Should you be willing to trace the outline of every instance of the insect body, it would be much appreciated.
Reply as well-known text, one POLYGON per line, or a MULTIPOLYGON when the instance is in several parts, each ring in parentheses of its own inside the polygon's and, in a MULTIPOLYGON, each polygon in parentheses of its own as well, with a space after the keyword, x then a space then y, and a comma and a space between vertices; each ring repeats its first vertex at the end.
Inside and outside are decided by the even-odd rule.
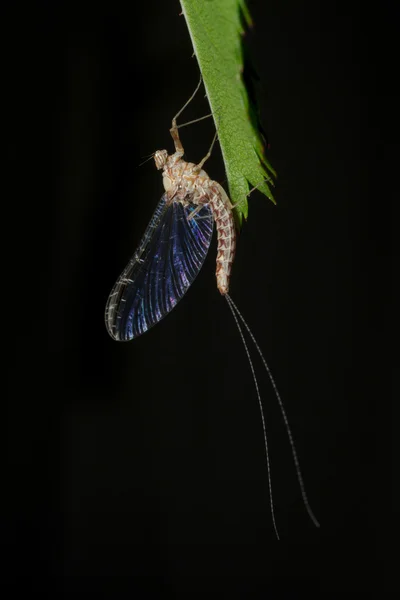
POLYGON ((231 203, 223 188, 216 182, 211 180, 207 174, 197 165, 184 161, 180 151, 170 156, 163 150, 155 152, 155 162, 158 169, 163 169, 163 183, 167 197, 167 203, 176 202, 195 205, 196 209, 189 218, 195 218, 195 214, 205 205, 209 205, 216 225, 218 240, 216 276, 218 289, 224 296, 229 290, 229 280, 236 247, 236 232, 231 203))
POLYGON ((108 299, 105 312, 105 323, 110 336, 118 341, 128 341, 142 334, 168 314, 187 291, 197 275, 204 261, 211 241, 214 221, 216 226, 218 240, 216 266, 217 287, 222 295, 228 294, 230 276, 236 245, 236 233, 231 202, 220 184, 212 180, 202 168, 212 150, 197 165, 183 160, 184 151, 179 135, 176 120, 179 113, 172 121, 171 133, 175 146, 175 152, 170 156, 166 150, 155 151, 154 158, 156 167, 163 172, 164 193, 136 252, 117 281, 108 299))

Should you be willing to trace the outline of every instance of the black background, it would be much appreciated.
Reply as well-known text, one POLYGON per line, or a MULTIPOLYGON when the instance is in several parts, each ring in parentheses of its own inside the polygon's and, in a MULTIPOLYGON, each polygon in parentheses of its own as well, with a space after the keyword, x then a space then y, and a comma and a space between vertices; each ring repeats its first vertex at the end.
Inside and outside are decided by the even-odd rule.
MULTIPOLYGON (((391 13, 381 4, 379 21, 361 4, 253 0, 250 4, 255 26, 246 39, 260 77, 258 89, 262 120, 270 146, 268 155, 277 172, 276 207, 256 191, 250 198, 249 218, 241 231, 230 292, 256 334, 277 381, 291 422, 310 502, 322 525, 319 531, 312 526, 302 504, 286 434, 269 381, 255 357, 267 417, 279 544, 272 529, 261 423, 249 366, 228 307, 215 288, 215 241, 203 269, 178 308, 146 335, 130 344, 117 344, 108 337, 103 320, 104 306, 113 283, 134 250, 162 192, 161 178, 152 161, 138 167, 145 157, 160 148, 173 149, 168 130, 172 117, 190 95, 198 80, 198 69, 178 1, 100 3, 94 6, 70 3, 38 3, 10 16, 12 39, 8 48, 6 97, 11 101, 6 116, 13 132, 7 149, 13 158, 11 218, 2 224, 12 241, 5 259, 12 257, 12 287, 7 291, 10 365, 8 509, 4 513, 4 539, 9 560, 5 567, 17 586, 24 583, 43 597, 193 597, 256 597, 372 593, 388 584, 381 568, 381 467, 386 459, 380 418, 383 399, 374 392, 380 374, 369 363, 378 333, 373 324, 375 276, 388 251, 373 240, 382 183, 377 176, 387 167, 391 147, 383 142, 392 91, 382 43, 390 37, 391 13)), ((181 130, 187 158, 197 162, 206 153, 214 132, 212 123, 206 121, 181 130)), ((206 166, 211 178, 226 183, 219 146, 206 166)), ((208 106, 201 93, 185 113, 185 121, 208 113, 208 106)))

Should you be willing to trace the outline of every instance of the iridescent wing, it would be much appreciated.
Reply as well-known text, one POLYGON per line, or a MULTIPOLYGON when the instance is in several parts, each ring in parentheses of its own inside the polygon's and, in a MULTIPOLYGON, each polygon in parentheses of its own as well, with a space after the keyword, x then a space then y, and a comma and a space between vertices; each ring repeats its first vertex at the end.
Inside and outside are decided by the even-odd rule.
POLYGON ((213 231, 213 219, 211 209, 206 203, 193 218, 188 218, 197 207, 191 204, 183 205, 179 202, 167 203, 167 195, 163 194, 137 250, 111 291, 105 310, 105 321, 107 329, 112 338, 118 341, 128 341, 142 334, 157 323, 173 309, 186 292, 201 269, 209 248, 213 231))

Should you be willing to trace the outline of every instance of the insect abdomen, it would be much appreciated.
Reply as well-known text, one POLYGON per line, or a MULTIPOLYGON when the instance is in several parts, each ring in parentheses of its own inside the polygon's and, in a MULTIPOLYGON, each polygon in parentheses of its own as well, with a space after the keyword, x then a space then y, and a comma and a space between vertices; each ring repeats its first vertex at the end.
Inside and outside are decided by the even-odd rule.
POLYGON ((216 226, 218 243, 217 248, 216 270, 217 286, 222 295, 228 294, 231 269, 235 254, 236 244, 236 230, 230 201, 223 188, 214 182, 216 189, 210 202, 216 226))

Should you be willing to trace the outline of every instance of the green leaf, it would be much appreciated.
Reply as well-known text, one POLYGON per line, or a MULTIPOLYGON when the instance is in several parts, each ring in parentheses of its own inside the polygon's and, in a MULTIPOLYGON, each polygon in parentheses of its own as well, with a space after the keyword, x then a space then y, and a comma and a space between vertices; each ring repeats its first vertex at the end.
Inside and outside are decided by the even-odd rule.
POLYGON ((180 0, 194 49, 197 58, 217 130, 228 180, 231 201, 235 206, 235 214, 239 226, 248 213, 247 197, 250 187, 255 187, 275 203, 270 187, 273 183, 272 177, 277 175, 265 157, 262 137, 255 121, 255 108, 251 103, 242 76, 244 68, 243 38, 246 26, 251 26, 251 18, 244 0, 180 0))

